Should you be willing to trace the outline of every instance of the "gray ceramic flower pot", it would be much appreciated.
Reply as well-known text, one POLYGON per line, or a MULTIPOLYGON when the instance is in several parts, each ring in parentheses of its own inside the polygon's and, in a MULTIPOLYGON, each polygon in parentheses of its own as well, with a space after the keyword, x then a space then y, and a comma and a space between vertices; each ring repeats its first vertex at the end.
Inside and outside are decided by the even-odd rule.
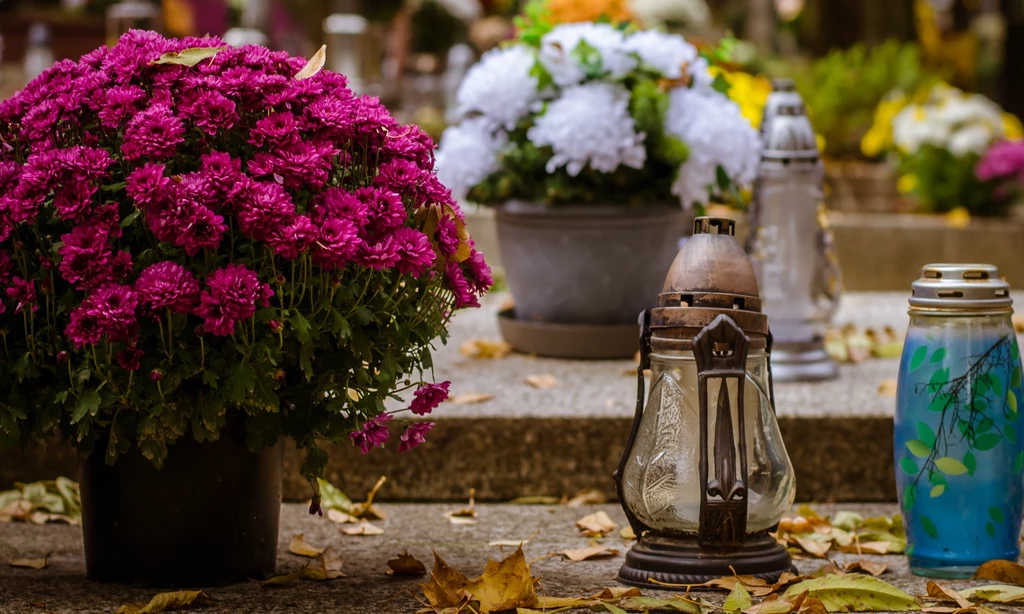
POLYGON ((522 321, 590 325, 636 325, 638 314, 644 309, 655 305, 667 272, 677 252, 680 238, 692 232, 687 223, 693 219, 676 205, 634 208, 589 205, 548 207, 531 203, 511 202, 496 210, 496 219, 500 250, 508 284, 515 303, 515 319, 522 321))

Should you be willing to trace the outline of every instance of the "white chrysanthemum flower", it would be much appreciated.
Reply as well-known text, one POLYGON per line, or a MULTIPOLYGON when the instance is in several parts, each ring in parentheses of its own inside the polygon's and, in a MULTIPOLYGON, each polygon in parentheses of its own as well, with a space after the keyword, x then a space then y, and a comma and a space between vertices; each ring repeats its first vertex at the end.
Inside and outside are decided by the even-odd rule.
POLYGON ((957 156, 973 153, 981 154, 991 143, 1005 135, 1001 107, 982 95, 967 94, 956 88, 940 83, 931 89, 926 103, 910 105, 897 114, 892 121, 893 141, 900 151, 909 154, 916 153, 924 144, 946 149, 957 156))
POLYGON ((474 117, 445 129, 435 156, 435 167, 439 181, 452 191, 453 197, 458 201, 464 199, 468 191, 483 180, 498 168, 498 152, 507 144, 507 133, 495 127, 486 117, 474 117))
POLYGON ((699 28, 704 26, 710 21, 711 12, 705 0, 631 0, 629 4, 632 11, 642 23, 646 24, 650 27, 662 27, 672 24, 684 24, 692 28, 699 28))
POLYGON ((538 147, 551 146, 554 154, 545 167, 549 174, 564 165, 571 176, 576 176, 587 165, 600 172, 611 173, 621 165, 641 169, 646 161, 643 133, 637 133, 628 109, 629 93, 623 86, 606 82, 592 82, 564 89, 560 97, 550 102, 545 112, 537 117, 535 124, 527 133, 529 140, 538 147))
POLYGON ((676 88, 670 92, 670 103, 666 118, 666 131, 684 141, 689 146, 690 156, 682 165, 672 187, 672 193, 680 197, 682 204, 688 208, 695 203, 706 204, 710 195, 717 192, 717 167, 722 167, 733 183, 742 188, 751 187, 756 177, 760 154, 760 140, 757 132, 743 116, 737 104, 716 91, 685 88, 676 88))
POLYGON ((948 147, 951 153, 958 157, 971 153, 982 155, 997 136, 993 128, 985 123, 975 123, 964 127, 954 132, 948 140, 948 147))
POLYGON ((638 61, 625 47, 623 33, 609 24, 582 22, 558 25, 542 37, 539 60, 558 86, 566 87, 580 83, 587 77, 587 71, 577 50, 583 41, 597 52, 593 60, 601 70, 614 80, 626 75, 636 67, 638 61))
POLYGON ((648 30, 635 33, 625 39, 625 48, 629 51, 637 54, 642 63, 654 68, 670 79, 678 79, 682 77, 684 69, 688 74, 691 68, 699 57, 698 50, 681 36, 659 32, 654 30, 648 30))
POLYGON ((480 113, 495 125, 510 130, 529 112, 531 104, 539 98, 537 78, 529 74, 537 59, 527 46, 517 45, 501 49, 492 50, 484 54, 480 61, 468 71, 459 88, 456 99, 458 116, 474 113, 480 113))
POLYGON ((906 153, 915 153, 922 145, 929 144, 944 148, 951 132, 949 125, 928 112, 926 107, 919 105, 909 105, 897 114, 892 121, 893 142, 900 150, 906 153))

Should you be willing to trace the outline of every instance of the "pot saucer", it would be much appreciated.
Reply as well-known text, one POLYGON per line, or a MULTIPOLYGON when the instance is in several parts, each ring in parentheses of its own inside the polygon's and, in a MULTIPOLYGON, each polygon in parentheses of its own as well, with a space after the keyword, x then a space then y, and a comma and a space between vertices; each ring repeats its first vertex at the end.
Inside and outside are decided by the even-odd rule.
POLYGON ((500 330, 505 341, 516 351, 546 357, 572 359, 621 359, 632 358, 639 349, 639 330, 636 324, 607 325, 554 323, 516 319, 512 309, 501 311, 498 315, 500 330))

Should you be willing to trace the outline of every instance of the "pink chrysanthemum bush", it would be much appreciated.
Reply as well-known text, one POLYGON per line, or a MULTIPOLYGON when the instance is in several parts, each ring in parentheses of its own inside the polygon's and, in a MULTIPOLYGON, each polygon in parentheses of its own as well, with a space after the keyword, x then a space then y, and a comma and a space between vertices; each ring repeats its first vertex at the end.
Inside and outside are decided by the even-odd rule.
MULTIPOLYGON (((465 230, 460 211, 433 172, 433 143, 418 127, 398 125, 376 99, 352 95, 343 76, 307 65, 306 60, 258 47, 229 48, 216 38, 169 40, 151 32, 131 31, 113 49, 100 48, 78 61, 61 61, 0 106, 0 390, 0 443, 40 441, 57 430, 85 451, 104 454, 110 463, 134 444, 159 467, 171 443, 189 433, 199 441, 216 439, 229 413, 245 413, 250 446, 257 449, 287 435, 308 451, 303 471, 312 482, 322 473, 327 459, 316 440, 350 440, 366 452, 389 439, 385 399, 413 390, 408 410, 422 417, 447 398, 448 383, 430 384, 430 350, 454 310, 474 305, 491 283, 490 271, 465 230)), ((417 422, 394 443, 403 451, 421 443, 431 423, 417 422)))

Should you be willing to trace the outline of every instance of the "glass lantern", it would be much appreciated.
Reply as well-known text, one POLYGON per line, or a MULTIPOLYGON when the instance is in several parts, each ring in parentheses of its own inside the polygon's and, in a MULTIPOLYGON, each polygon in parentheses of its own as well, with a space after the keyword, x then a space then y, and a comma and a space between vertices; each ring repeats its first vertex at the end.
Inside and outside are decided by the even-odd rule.
POLYGON ((728 219, 696 218, 694 235, 678 253, 656 307, 641 315, 641 363, 638 368, 637 410, 630 437, 616 475, 619 499, 639 542, 628 553, 618 579, 630 585, 658 587, 658 583, 699 584, 716 577, 747 574, 773 581, 793 566, 787 552, 769 534, 795 501, 795 476, 775 417, 770 359, 772 341, 750 262, 734 236, 734 223, 728 219), (644 406, 645 369, 650 369, 650 393, 644 406))
POLYGON ((130 30, 135 29, 159 31, 161 27, 161 20, 160 7, 146 0, 122 0, 124 1, 108 6, 106 13, 106 34, 108 46, 113 47, 121 36, 130 30))

